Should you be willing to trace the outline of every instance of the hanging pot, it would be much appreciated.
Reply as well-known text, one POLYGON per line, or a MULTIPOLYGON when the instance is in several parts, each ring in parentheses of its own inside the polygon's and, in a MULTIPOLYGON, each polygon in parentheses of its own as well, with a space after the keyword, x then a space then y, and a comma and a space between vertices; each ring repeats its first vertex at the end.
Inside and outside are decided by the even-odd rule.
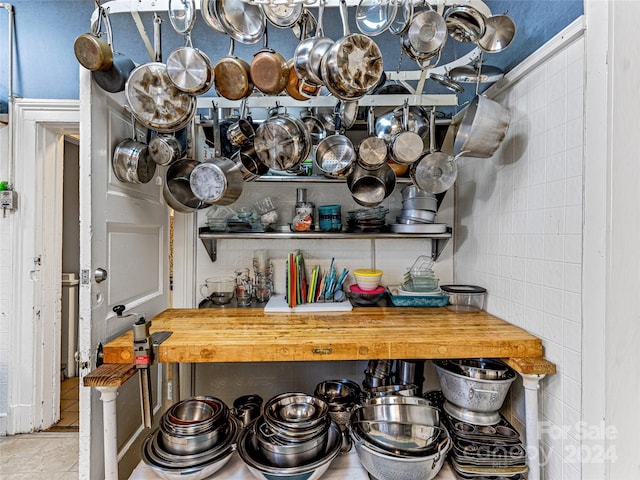
POLYGON ((111 49, 109 37, 110 37, 110 25, 104 24, 108 29, 108 38, 106 41, 102 36, 101 28, 103 18, 106 18, 106 13, 103 7, 99 7, 97 21, 95 22, 91 32, 79 35, 74 42, 74 53, 79 63, 85 68, 91 71, 107 71, 111 68, 113 61, 113 53, 111 49))
MULTIPOLYGON (((403 108, 396 108, 377 117, 375 124, 375 135, 389 143, 395 135, 403 130, 403 108)), ((408 126, 407 130, 417 133, 423 139, 427 138, 429 131, 429 119, 423 107, 411 106, 409 110, 408 126)))
POLYGON ((457 5, 450 8, 446 11, 444 16, 448 32, 451 37, 460 42, 467 43, 477 42, 483 35, 485 31, 485 17, 479 10, 469 5, 457 5))
POLYGON ((402 36, 402 48, 404 53, 419 64, 422 68, 426 67, 427 62, 433 58, 438 56, 445 44, 447 37, 447 29, 445 21, 439 13, 431 9, 426 10, 422 10, 414 14, 407 30, 402 36))
POLYGON ((296 38, 300 41, 304 40, 312 36, 312 32, 316 32, 317 25, 317 21, 313 14, 308 10, 304 8, 300 18, 291 27, 291 31, 296 38))
MULTIPOLYGON (((309 98, 301 92, 302 84, 302 80, 297 74, 293 65, 293 59, 290 59, 287 63, 287 65, 289 72, 287 84, 285 87, 286 92, 290 97, 300 101, 305 101, 309 98)), ((317 87, 317 91, 316 95, 320 91, 320 87, 317 87)))
POLYGON ((147 139, 148 149, 149 155, 153 161, 160 165, 168 165, 184 156, 186 152, 187 144, 187 128, 184 128, 177 132, 170 134, 161 134, 152 130, 148 130, 147 139))
POLYGON ((327 137, 318 144, 315 156, 315 162, 318 169, 326 176, 330 178, 336 178, 348 175, 351 171, 356 160, 356 153, 353 144, 349 138, 345 136, 340 124, 340 116, 336 112, 335 117, 335 133, 327 137))
POLYGON ((191 213, 199 209, 211 206, 205 203, 193 194, 190 184, 190 176, 193 170, 200 162, 193 159, 185 158, 176 161, 169 166, 165 174, 165 180, 163 186, 163 197, 166 203, 175 211, 181 213, 191 213))
POLYGON ((257 129, 254 143, 258 157, 268 168, 278 171, 294 171, 310 155, 312 144, 311 137, 308 131, 300 119, 291 116, 285 113, 276 114, 266 119, 257 129))
POLYGON ((396 182, 396 176, 389 164, 383 163, 379 168, 372 170, 364 168, 359 165, 355 165, 352 171, 347 177, 347 185, 354 200, 359 204, 365 207, 374 207, 378 205, 385 199, 390 196, 395 188, 396 182))
POLYGON ((250 66, 244 59, 234 56, 234 39, 231 37, 231 43, 228 55, 219 60, 214 69, 214 83, 217 94, 230 100, 238 100, 248 97, 252 92, 254 87, 250 73, 250 66))
POLYGON ((265 29, 263 40, 263 48, 255 54, 250 66, 250 75, 254 84, 259 90, 268 95, 277 95, 284 89, 289 79, 289 72, 286 59, 279 53, 272 49, 268 48, 268 36, 267 29, 265 29))
POLYGON ((121 141, 115 148, 112 159, 112 167, 115 177, 122 182, 131 183, 147 183, 154 177, 156 169, 156 163, 149 157, 147 145, 137 140, 136 127, 135 119, 132 117, 132 137, 121 141))
POLYGON ((156 61, 138 66, 131 73, 125 85, 125 95, 132 113, 139 122, 151 129, 161 133, 171 133, 187 126, 194 116, 196 109, 196 102, 195 97, 179 90, 169 78, 165 64, 161 63, 160 34, 160 19, 157 15, 154 19, 154 32, 156 61))
POLYGON ((313 37, 301 41, 296 48, 293 57, 293 64, 298 76, 306 82, 316 85, 324 85, 321 69, 322 59, 329 49, 335 42, 331 39, 324 36, 323 25, 323 17, 325 0, 320 0, 317 27, 313 37))
POLYGON ((389 144, 389 150, 391 159, 399 164, 410 165, 419 159, 424 149, 422 137, 416 132, 409 130, 409 109, 408 102, 405 101, 402 111, 402 130, 393 136, 389 144))
POLYGON ((360 166, 366 169, 377 169, 386 161, 388 150, 386 142, 375 135, 375 127, 374 106, 369 106, 367 114, 367 129, 368 137, 363 140, 358 147, 358 162, 360 166))
POLYGON ((256 153, 255 146, 250 144, 240 148, 231 158, 239 167, 244 181, 249 182, 253 181, 263 175, 265 175, 269 172, 269 168, 261 162, 256 153))
POLYGON ((226 137, 234 146, 243 146, 252 143, 255 136, 255 132, 251 120, 245 117, 246 109, 246 99, 243 99, 240 110, 240 117, 229 126, 226 132, 226 137))
POLYGON ((351 101, 360 99, 377 85, 384 70, 381 51, 375 42, 364 34, 349 34, 348 17, 346 0, 340 0, 340 10, 343 26, 343 37, 332 45, 322 59, 321 66, 322 77, 329 92, 341 100, 351 101))
POLYGON ((454 154, 458 155, 462 153, 469 157, 487 158, 492 156, 499 147, 504 139, 508 130, 511 116, 509 109, 501 105, 497 102, 481 95, 477 95, 465 110, 463 117, 455 137, 454 146, 454 154))
POLYGON ((112 53, 112 60, 110 68, 106 70, 96 70, 91 73, 93 80, 105 91, 111 93, 116 93, 124 90, 128 79, 135 66, 132 60, 124 54, 117 52, 114 48, 111 27, 109 18, 105 11, 103 18, 107 34, 107 40, 110 46, 112 53))
POLYGON ((314 115, 310 108, 308 108, 301 113, 300 117, 303 123, 309 132, 313 145, 317 145, 327 136, 327 132, 326 128, 324 124, 318 117, 314 115))
POLYGON ((194 167, 189 178, 190 187, 196 197, 208 204, 227 205, 234 203, 240 196, 242 192, 243 180, 242 174, 238 165, 230 159, 223 157, 216 157, 210 161, 202 162, 194 167))

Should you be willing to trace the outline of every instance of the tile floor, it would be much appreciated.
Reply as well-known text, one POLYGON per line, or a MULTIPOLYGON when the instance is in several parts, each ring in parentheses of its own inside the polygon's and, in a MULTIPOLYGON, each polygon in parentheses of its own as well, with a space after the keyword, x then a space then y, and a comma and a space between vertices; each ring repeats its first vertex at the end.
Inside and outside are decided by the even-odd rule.
POLYGON ((78 377, 63 380, 61 387, 61 418, 59 422, 46 431, 29 434, 23 434, 12 436, 0 437, 0 479, 5 480, 69 480, 78 478, 78 461, 79 399, 78 377))

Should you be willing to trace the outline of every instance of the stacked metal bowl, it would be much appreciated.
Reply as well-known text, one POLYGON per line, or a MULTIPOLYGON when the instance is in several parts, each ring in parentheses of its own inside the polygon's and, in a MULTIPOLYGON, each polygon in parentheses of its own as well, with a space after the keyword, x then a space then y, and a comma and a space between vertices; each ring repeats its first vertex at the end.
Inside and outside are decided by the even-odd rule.
POLYGON ((362 392, 358 384, 351 380, 344 379, 338 380, 327 380, 320 383, 315 388, 314 395, 324 401, 328 405, 330 418, 340 427, 342 435, 341 453, 346 453, 351 450, 352 445, 347 426, 351 412, 355 407, 360 406, 362 399, 362 392))
POLYGON ((476 425, 494 425, 500 422, 501 417, 499 413, 510 387, 516 376, 515 371, 500 361, 487 359, 463 359, 459 360, 445 360, 433 361, 438 375, 445 400, 443 407, 444 411, 456 419, 476 425))
POLYGON ((352 412, 349 422, 349 427, 361 464, 372 478, 379 480, 429 480, 435 477, 443 466, 448 451, 451 446, 451 440, 447 431, 440 423, 439 410, 429 404, 428 400, 418 397, 389 396, 376 398, 374 403, 368 403, 352 412))
POLYGON ((184 399, 170 407, 161 418, 159 427, 146 438, 142 447, 142 460, 164 479, 197 480, 207 478, 225 465, 231 457, 240 429, 239 421, 229 413, 228 407, 218 398, 207 396, 184 399))
POLYGON ((437 199, 435 195, 420 189, 412 184, 402 189, 402 208, 400 216, 396 218, 398 224, 415 224, 434 223, 436 218, 437 206, 437 199))
POLYGON ((318 470, 324 472, 340 450, 341 441, 339 427, 330 419, 328 406, 323 400, 307 394, 294 392, 277 395, 265 403, 263 415, 245 429, 238 442, 238 453, 251 472, 258 478, 317 478, 318 470))

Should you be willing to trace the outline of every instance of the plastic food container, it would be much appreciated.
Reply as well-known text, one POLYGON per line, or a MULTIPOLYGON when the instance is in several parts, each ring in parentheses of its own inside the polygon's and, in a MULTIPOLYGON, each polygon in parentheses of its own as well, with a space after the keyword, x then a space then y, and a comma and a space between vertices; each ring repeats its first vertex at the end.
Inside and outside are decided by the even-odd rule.
POLYGON ((449 295, 449 303, 446 308, 456 312, 477 312, 485 309, 486 305, 486 289, 482 287, 471 285, 441 285, 440 287, 443 292, 449 295))
POLYGON ((383 273, 381 270, 371 269, 356 269, 353 273, 356 280, 357 285, 363 290, 367 291, 371 291, 377 289, 381 278, 383 273))

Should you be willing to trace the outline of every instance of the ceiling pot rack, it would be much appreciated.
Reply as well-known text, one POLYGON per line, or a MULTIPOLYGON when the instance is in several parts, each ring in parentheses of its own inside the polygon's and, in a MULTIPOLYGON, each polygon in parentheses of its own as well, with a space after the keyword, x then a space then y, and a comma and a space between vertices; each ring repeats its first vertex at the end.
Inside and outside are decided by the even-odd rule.
MULTIPOLYGON (((444 75, 452 68, 472 63, 483 51, 477 47, 447 64, 421 70, 385 71, 388 81, 398 81, 408 88, 414 94, 409 96, 385 95, 369 95, 360 100, 359 105, 363 107, 374 106, 387 106, 394 107, 408 100, 410 105, 419 106, 458 106, 456 94, 422 94, 426 73, 444 75), (409 81, 418 82, 417 89, 410 86, 409 81)), ((121 13, 128 13, 132 15, 144 44, 148 46, 148 39, 140 20, 139 14, 145 12, 167 12, 169 5, 169 0, 112 0, 103 3, 102 7, 111 15, 121 13)), ((275 99, 284 107, 334 106, 337 100, 330 96, 317 97, 306 101, 299 101, 287 96, 278 96, 262 97, 254 95, 248 100, 248 107, 272 107, 275 99)), ((442 14, 447 6, 463 3, 473 7, 486 16, 491 16, 491 9, 481 0, 434 0, 429 2, 434 9, 442 14)), ((236 102, 221 98, 215 97, 221 108, 230 108, 236 106, 236 102)), ((319 0, 292 0, 292 3, 303 3, 311 8, 319 6, 319 0)), ((209 106, 212 97, 198 97, 198 108, 205 104, 209 106)), ((325 7, 338 7, 341 0, 325 0, 325 7)), ((270 4, 281 4, 284 0, 257 0, 257 3, 270 4)), ((347 7, 356 7, 361 0, 346 0, 347 7)), ((91 18, 92 23, 98 19, 98 10, 96 7, 91 18)), ((201 9, 202 0, 195 0, 197 10, 201 9)), ((256 0, 246 0, 252 3, 256 0)))

